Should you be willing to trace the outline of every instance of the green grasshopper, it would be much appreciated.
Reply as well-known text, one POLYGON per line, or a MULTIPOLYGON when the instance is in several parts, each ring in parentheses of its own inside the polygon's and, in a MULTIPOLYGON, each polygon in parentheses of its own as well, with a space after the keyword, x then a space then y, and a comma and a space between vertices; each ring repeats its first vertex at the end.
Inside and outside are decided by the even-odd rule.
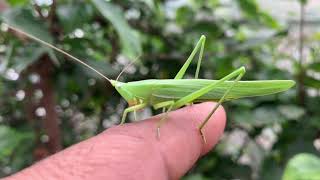
POLYGON ((202 131, 207 122, 221 104, 225 101, 248 97, 268 95, 288 90, 296 83, 291 80, 274 80, 252 81, 240 81, 246 71, 245 67, 241 67, 219 80, 198 79, 204 48, 206 37, 202 35, 192 52, 182 67, 177 74, 174 79, 155 79, 127 82, 127 83, 118 81, 118 78, 115 80, 110 79, 95 69, 79 59, 56 47, 32 35, 8 25, 12 29, 51 48, 52 48, 94 71, 111 83, 119 93, 128 103, 129 107, 124 110, 120 125, 124 123, 127 115, 130 112, 135 112, 148 106, 151 106, 155 109, 163 108, 165 113, 159 121, 157 125, 157 134, 160 138, 160 126, 167 120, 168 112, 177 109, 194 102, 219 101, 199 126, 199 131, 204 141, 206 141, 202 131), (195 76, 195 79, 182 79, 187 69, 197 53, 200 49, 195 76))

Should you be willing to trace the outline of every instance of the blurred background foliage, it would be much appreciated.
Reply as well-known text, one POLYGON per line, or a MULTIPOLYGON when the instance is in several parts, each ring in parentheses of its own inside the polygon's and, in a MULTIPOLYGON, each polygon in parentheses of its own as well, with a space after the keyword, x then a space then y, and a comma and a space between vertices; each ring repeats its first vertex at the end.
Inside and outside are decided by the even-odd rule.
MULTIPOLYGON (((320 41, 320 3, 316 0, 284 0, 280 1, 262 0, 112 0, 33 0, 8 0, 0 2, 1 19, 0 26, 0 177, 9 175, 73 144, 93 136, 106 129, 117 124, 123 110, 127 105, 110 85, 94 73, 77 64, 69 61, 63 56, 9 29, 3 22, 13 25, 55 45, 86 61, 109 77, 115 78, 122 68, 140 55, 140 61, 129 67, 121 78, 124 82, 146 79, 166 79, 173 78, 188 56, 202 33, 207 36, 204 58, 201 74, 202 78, 219 79, 243 64, 248 69, 244 80, 294 79, 297 83, 296 87, 284 93, 262 97, 243 99, 225 103, 225 107, 228 113, 228 124, 224 135, 217 148, 199 161, 183 179, 189 180, 212 179, 296 179, 303 176, 319 180, 320 120, 320 90, 320 62, 319 57, 320 41)), ((150 116, 155 112, 148 108, 138 114, 140 120, 150 116)), ((196 67, 194 63, 187 77, 192 78, 196 67)))

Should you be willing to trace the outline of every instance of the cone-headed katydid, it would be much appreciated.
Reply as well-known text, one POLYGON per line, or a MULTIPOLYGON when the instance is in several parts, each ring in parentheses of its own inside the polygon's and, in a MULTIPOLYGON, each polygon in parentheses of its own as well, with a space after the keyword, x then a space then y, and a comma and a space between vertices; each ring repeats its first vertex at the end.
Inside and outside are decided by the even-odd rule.
POLYGON ((159 138, 160 132, 160 127, 167 119, 167 115, 169 111, 177 109, 185 105, 195 102, 214 101, 218 101, 206 118, 199 126, 199 130, 205 142, 205 139, 202 132, 203 128, 213 114, 224 101, 237 99, 246 97, 261 96, 272 94, 288 90, 290 88, 296 83, 291 80, 274 80, 252 81, 240 81, 245 72, 245 68, 241 67, 224 77, 218 80, 198 79, 204 47, 206 37, 202 35, 191 54, 177 74, 174 79, 165 79, 161 80, 157 79, 144 80, 124 83, 117 80, 112 80, 79 59, 56 47, 34 36, 9 25, 8 26, 12 29, 51 48, 52 48, 94 71, 111 83, 120 94, 128 103, 129 107, 125 109, 122 117, 121 124, 125 122, 126 117, 129 112, 134 112, 144 108, 147 106, 151 106, 156 109, 163 108, 165 112, 157 126, 157 133, 159 138), (198 51, 200 51, 195 75, 195 79, 182 79, 191 62, 198 51))

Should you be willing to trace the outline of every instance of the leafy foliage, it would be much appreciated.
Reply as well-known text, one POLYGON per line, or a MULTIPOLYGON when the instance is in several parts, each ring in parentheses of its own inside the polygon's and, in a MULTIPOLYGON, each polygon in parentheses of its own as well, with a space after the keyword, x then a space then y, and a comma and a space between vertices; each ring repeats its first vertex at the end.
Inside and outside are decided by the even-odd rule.
POLYGON ((128 24, 123 15, 123 13, 119 7, 109 2, 108 2, 101 0, 93 0, 92 2, 103 16, 104 17, 111 22, 118 34, 123 47, 123 53, 127 55, 129 56, 127 57, 133 58, 141 54, 141 46, 140 41, 138 35, 128 24))
POLYGON ((310 154, 299 154, 295 156, 289 161, 287 166, 284 172, 283 180, 299 180, 304 179, 315 180, 320 178, 320 158, 314 155, 310 154))

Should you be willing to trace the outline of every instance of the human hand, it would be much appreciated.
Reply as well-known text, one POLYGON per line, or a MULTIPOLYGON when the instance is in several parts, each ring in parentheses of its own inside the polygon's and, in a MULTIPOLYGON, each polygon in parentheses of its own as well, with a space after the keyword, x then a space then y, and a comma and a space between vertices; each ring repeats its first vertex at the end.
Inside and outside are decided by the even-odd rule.
POLYGON ((91 179, 95 180, 100 179, 113 179, 122 180, 126 179, 153 180, 179 179, 191 168, 198 158, 207 153, 218 141, 224 130, 226 120, 226 116, 222 107, 219 107, 205 127, 203 132, 208 143, 204 144, 197 127, 205 118, 214 106, 214 103, 202 103, 185 107, 181 109, 169 113, 168 121, 161 126, 161 136, 159 140, 156 134, 156 124, 160 119, 161 115, 152 117, 147 120, 134 123, 130 123, 111 128, 96 136, 72 146, 39 162, 32 166, 14 175, 6 178, 8 180, 31 179, 35 180, 42 179, 91 179))

